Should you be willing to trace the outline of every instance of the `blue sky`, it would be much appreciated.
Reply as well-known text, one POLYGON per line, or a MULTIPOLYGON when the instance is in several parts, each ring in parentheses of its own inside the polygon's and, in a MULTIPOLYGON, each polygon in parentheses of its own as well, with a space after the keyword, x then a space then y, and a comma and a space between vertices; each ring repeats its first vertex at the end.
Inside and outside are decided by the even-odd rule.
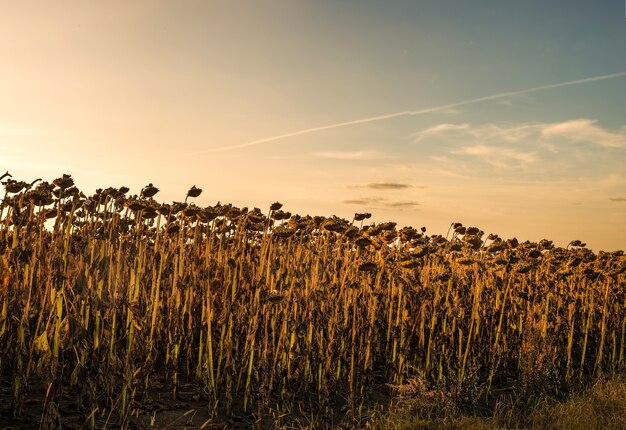
POLYGON ((6 4, 0 19, 0 158, 13 175, 26 179, 72 173, 83 188, 128 185, 137 189, 151 181, 162 189, 162 200, 180 199, 192 183, 206 189, 198 203, 230 202, 242 206, 265 207, 277 199, 294 212, 351 217, 355 211, 371 211, 376 221, 392 220, 443 233, 454 220, 519 239, 550 238, 561 244, 580 238, 596 249, 626 248, 626 75, 510 96, 417 115, 408 115, 322 130, 224 151, 217 150, 303 130, 404 111, 415 111, 503 93, 626 72, 626 21, 623 1, 383 1, 161 2, 154 1, 50 4, 6 4))

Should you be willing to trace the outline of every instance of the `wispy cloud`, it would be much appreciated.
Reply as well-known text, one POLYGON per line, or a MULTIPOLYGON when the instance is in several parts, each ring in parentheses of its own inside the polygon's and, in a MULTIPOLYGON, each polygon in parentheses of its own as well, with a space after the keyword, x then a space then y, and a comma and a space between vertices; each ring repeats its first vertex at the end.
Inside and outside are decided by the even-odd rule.
POLYGON ((457 162, 457 170, 471 170, 478 163, 486 164, 501 170, 514 170, 520 172, 540 163, 545 163, 544 168, 550 165, 552 169, 558 165, 564 168, 573 168, 575 163, 577 171, 594 169, 592 161, 616 160, 615 152, 626 148, 626 126, 613 130, 601 127, 595 119, 576 119, 559 122, 545 123, 490 123, 478 125, 444 123, 420 130, 412 134, 414 141, 419 143, 421 150, 430 152, 429 159, 445 163, 451 168, 450 162, 457 162))
POLYGON ((411 200, 397 201, 379 197, 373 197, 369 198, 361 198, 344 200, 343 203, 346 204, 361 206, 369 209, 373 209, 404 210, 418 210, 418 208, 421 204, 417 201, 411 200))
POLYGON ((462 154, 482 157, 485 162, 496 167, 504 168, 510 166, 509 161, 513 161, 524 164, 529 164, 538 161, 537 155, 531 152, 524 152, 509 148, 502 148, 494 146, 478 145, 473 146, 467 146, 451 152, 454 154, 462 154))
POLYGON ((292 137, 304 135, 321 131, 379 121, 406 116, 415 116, 430 113, 441 112, 467 105, 488 101, 498 100, 509 97, 563 87, 583 84, 626 76, 626 71, 617 73, 608 74, 529 88, 490 95, 423 109, 402 111, 363 118, 308 128, 296 131, 272 136, 236 145, 225 146, 201 151, 187 153, 179 155, 178 158, 191 156, 206 153, 239 149, 258 145, 292 137))
POLYGON ((433 140, 448 137, 454 137, 465 140, 470 139, 477 141, 496 141, 507 143, 516 143, 521 142, 546 125, 525 123, 519 124, 496 124, 494 123, 475 126, 466 123, 462 124, 449 124, 445 123, 436 125, 414 133, 411 136, 416 144, 425 139, 433 140))
POLYGON ((498 143, 526 143, 531 139, 536 140, 541 137, 554 153, 554 143, 558 143, 560 138, 564 138, 570 141, 581 142, 604 147, 626 147, 626 126, 616 131, 605 129, 598 125, 598 120, 584 118, 551 123, 543 123, 499 124, 493 123, 473 126, 466 123, 460 124, 453 124, 443 123, 415 132, 411 136, 416 143, 428 138, 432 140, 447 137, 453 137, 483 142, 490 141, 498 143))
POLYGON ((311 153, 311 154, 319 158, 338 160, 371 160, 392 159, 398 157, 375 151, 323 151, 311 153))
POLYGON ((416 201, 398 201, 394 202, 389 202, 385 203, 385 207, 392 209, 417 209, 418 206, 420 206, 420 203, 416 201))
POLYGON ((343 203, 346 204, 355 205, 366 206, 370 206, 378 204, 385 199, 379 198, 359 198, 357 199, 352 199, 344 200, 343 203))
MULTIPOLYGON (((377 190, 399 190, 411 188, 415 186, 408 184, 392 182, 377 182, 375 183, 370 183, 358 185, 350 186, 353 188, 363 188, 377 190)), ((424 186, 418 186, 418 188, 424 188, 424 186)))
POLYGON ((609 198, 610 201, 617 202, 626 202, 626 197, 612 197, 614 198, 609 198))
POLYGON ((430 136, 434 136, 442 134, 461 130, 465 130, 469 128, 469 124, 466 123, 462 124, 455 124, 443 123, 428 128, 415 133, 411 136, 416 143, 430 136))
POLYGON ((577 119, 545 126, 541 131, 543 136, 548 137, 562 137, 572 141, 588 142, 596 145, 608 147, 622 147, 626 146, 626 127, 622 127, 620 131, 614 132, 606 130, 597 125, 597 121, 588 119, 577 119))

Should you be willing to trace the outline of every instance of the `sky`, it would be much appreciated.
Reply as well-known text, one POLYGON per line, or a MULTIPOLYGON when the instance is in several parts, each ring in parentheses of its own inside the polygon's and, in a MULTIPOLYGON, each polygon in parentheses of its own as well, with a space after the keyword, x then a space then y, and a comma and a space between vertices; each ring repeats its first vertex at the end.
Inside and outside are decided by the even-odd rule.
POLYGON ((19 180, 52 179, 69 172, 85 192, 110 186, 129 186, 135 194, 150 181, 160 188, 160 201, 181 201, 192 184, 204 189, 196 204, 229 203, 266 210, 275 200, 294 213, 352 218, 355 212, 372 212, 374 222, 395 221, 400 225, 426 226, 430 233, 444 234, 452 221, 521 240, 550 239, 563 246, 577 238, 596 250, 626 249, 626 12, 623 0, 583 1, 422 0, 248 1, 106 1, 15 2, 0 0, 0 167, 19 180))

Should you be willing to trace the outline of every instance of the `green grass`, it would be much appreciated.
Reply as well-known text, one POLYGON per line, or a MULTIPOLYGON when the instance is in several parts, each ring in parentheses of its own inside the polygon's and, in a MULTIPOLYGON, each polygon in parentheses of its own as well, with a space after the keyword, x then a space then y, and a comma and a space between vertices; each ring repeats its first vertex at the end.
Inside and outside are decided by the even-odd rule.
POLYGON ((566 400, 560 401, 547 397, 540 397, 531 402, 521 402, 509 399, 497 405, 493 414, 487 417, 466 411, 445 394, 432 391, 421 391, 414 383, 403 387, 406 392, 400 393, 387 412, 376 417, 372 422, 372 428, 383 430, 434 429, 485 430, 508 429, 589 430, 626 429, 626 381, 622 376, 609 380, 599 381, 589 389, 578 394, 569 396, 566 400))

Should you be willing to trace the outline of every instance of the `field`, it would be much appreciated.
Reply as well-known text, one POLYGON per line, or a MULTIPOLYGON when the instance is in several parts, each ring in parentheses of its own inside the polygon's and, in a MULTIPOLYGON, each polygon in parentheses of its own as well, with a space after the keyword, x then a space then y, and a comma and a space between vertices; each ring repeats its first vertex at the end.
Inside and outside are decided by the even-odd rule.
POLYGON ((180 203, 162 204, 153 199, 159 190, 151 184, 133 197, 126 188, 102 188, 89 197, 80 192, 68 174, 51 182, 20 182, 5 175, 0 219, 0 427, 25 428, 183 428, 239 428, 364 427, 374 425, 395 399, 419 398, 488 418, 506 404, 531 405, 542 399, 562 400, 603 380, 619 378, 626 368, 626 258, 622 252, 592 252, 578 239, 561 249, 546 239, 538 243, 520 242, 454 223, 446 236, 429 235, 426 228, 397 228, 394 223, 368 224, 369 214, 356 214, 353 220, 293 215, 276 203, 263 210, 221 205, 201 207, 189 202, 202 192, 192 187, 180 203))

